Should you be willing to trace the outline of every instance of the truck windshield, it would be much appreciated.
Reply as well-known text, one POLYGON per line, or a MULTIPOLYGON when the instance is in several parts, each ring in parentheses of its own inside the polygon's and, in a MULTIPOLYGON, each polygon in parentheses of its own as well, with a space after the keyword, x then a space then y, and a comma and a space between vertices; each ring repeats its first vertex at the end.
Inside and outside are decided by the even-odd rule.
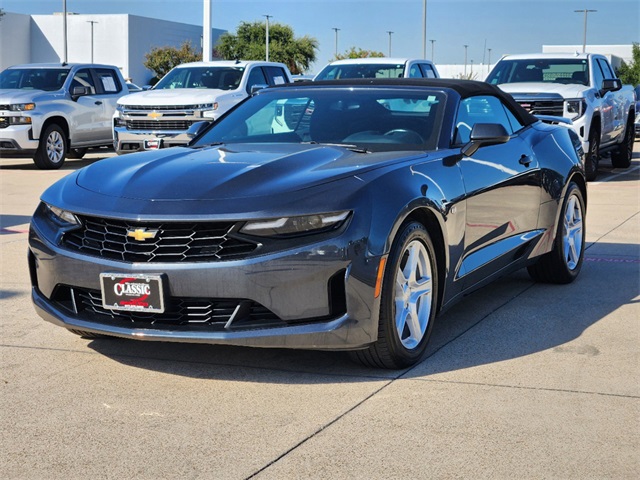
POLYGON ((243 67, 236 68, 232 67, 187 67, 183 68, 175 68, 168 73, 154 86, 154 90, 163 89, 190 88, 232 90, 237 89, 240 84, 244 70, 243 67))
POLYGON ((589 76, 588 61, 584 59, 522 59, 520 60, 503 60, 499 62, 490 74, 486 81, 491 84, 522 83, 526 82, 572 84, 589 85, 589 76))
POLYGON ((0 73, 0 89, 38 90, 53 91, 61 89, 69 73, 69 69, 30 68, 18 68, 14 69, 7 69, 0 73))
POLYGON ((332 80, 358 78, 402 78, 404 75, 404 64, 343 64, 341 65, 328 65, 316 76, 315 80, 332 80))

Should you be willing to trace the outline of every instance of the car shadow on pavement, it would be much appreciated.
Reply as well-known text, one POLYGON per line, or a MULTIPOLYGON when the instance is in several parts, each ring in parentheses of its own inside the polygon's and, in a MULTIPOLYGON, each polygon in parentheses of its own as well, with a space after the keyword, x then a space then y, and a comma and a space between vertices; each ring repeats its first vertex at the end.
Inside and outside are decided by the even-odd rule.
POLYGON ((288 383, 333 382, 339 377, 359 381, 420 377, 518 358, 562 346, 580 337, 584 331, 623 305, 636 301, 639 289, 638 268, 640 264, 639 245, 608 244, 604 254, 587 253, 581 275, 574 283, 567 285, 535 284, 524 270, 503 278, 469 296, 437 319, 425 360, 411 369, 395 371, 365 368, 350 361, 346 353, 279 349, 261 349, 226 346, 148 342, 118 339, 96 339, 87 344, 91 349, 116 361, 134 367, 178 375, 212 379, 222 377, 254 382, 284 381, 288 383), (273 371, 288 372, 286 377, 272 375, 273 371), (616 288, 611 288, 612 278, 616 280, 616 288), (604 296, 593 292, 608 292, 604 296), (248 374, 247 368, 255 373, 248 374))
POLYGON ((4 229, 21 225, 27 224, 31 221, 31 216, 19 215, 12 215, 0 214, 0 234, 2 234, 4 229))

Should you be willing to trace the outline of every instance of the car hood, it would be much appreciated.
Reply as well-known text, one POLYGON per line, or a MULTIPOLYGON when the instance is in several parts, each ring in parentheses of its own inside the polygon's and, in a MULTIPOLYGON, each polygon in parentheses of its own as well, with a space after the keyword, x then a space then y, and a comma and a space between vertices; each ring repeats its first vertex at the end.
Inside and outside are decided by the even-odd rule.
POLYGON ((284 195, 395 161, 420 155, 424 156, 424 152, 403 152, 357 153, 341 147, 291 144, 236 145, 197 148, 177 147, 164 150, 125 155, 95 163, 80 171, 76 180, 77 185, 92 192, 112 197, 151 201, 213 200, 284 195))
POLYGON ((502 90, 513 95, 517 96, 517 94, 540 94, 541 96, 545 94, 556 94, 561 96, 564 98, 579 98, 583 96, 582 92, 588 89, 589 87, 577 84, 570 84, 566 85, 562 84, 544 83, 532 83, 518 83, 502 84, 498 85, 502 90))
POLYGON ((48 95, 52 92, 45 92, 42 90, 30 90, 8 89, 0 89, 0 104, 17 104, 34 102, 36 99, 44 94, 48 95))
POLYGON ((186 105, 195 105, 205 103, 211 103, 215 98, 231 92, 218 89, 162 89, 158 90, 151 90, 129 94, 118 99, 118 104, 122 105, 153 106, 158 105, 163 106, 186 105))

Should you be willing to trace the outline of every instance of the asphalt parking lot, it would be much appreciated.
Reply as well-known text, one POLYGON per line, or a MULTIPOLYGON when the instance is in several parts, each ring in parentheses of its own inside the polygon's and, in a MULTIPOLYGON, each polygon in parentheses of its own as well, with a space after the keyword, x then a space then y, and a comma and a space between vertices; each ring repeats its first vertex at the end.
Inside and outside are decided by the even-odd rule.
POLYGON ((38 171, 30 160, 0 158, 0 477, 7 479, 161 478, 270 479, 316 478, 331 479, 487 478, 636 479, 640 475, 640 145, 636 142, 633 165, 627 170, 614 170, 605 158, 599 180, 589 184, 586 261, 578 281, 564 287, 535 284, 523 270, 473 294, 437 320, 426 361, 406 371, 368 370, 350 362, 346 354, 144 342, 116 339, 84 340, 37 317, 32 306, 26 258, 28 222, 43 189, 72 170, 113 154, 107 150, 93 151, 82 161, 69 161, 61 171, 38 171))

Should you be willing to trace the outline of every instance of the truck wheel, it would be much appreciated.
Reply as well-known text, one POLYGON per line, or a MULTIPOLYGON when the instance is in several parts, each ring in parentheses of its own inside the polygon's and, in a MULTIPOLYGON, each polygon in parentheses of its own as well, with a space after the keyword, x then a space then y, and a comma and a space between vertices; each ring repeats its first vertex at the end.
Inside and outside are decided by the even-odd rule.
POLYGON ((589 136, 589 150, 586 155, 585 160, 585 173, 588 181, 592 181, 596 179, 598 172, 598 166, 600 153, 599 152, 600 135, 598 129, 592 129, 589 136))
POLYGON ((86 148, 71 148, 73 149, 69 149, 67 156, 70 159, 82 159, 86 154, 88 149, 86 148))
POLYGON ((634 132, 634 125, 631 116, 626 127, 624 139, 617 149, 612 152, 611 157, 612 166, 615 168, 627 168, 630 166, 633 152, 634 132))
POLYGON ((59 169, 64 163, 67 152, 67 138, 62 128, 56 124, 50 124, 41 135, 38 148, 34 157, 34 162, 39 169, 59 169))

